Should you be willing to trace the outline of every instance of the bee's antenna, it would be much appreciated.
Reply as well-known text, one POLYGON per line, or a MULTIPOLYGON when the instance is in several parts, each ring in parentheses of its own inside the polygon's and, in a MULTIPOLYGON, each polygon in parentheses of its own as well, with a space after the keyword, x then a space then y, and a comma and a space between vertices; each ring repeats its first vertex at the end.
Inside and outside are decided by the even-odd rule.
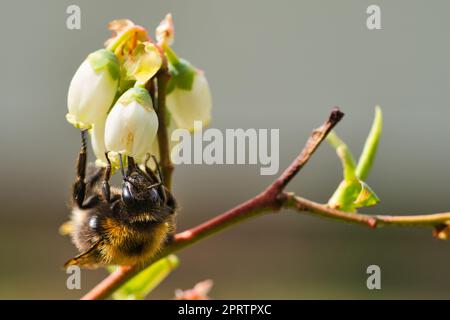
POLYGON ((129 156, 127 158, 128 165, 127 174, 129 175, 132 171, 136 170, 137 166, 135 162, 133 157, 129 156))

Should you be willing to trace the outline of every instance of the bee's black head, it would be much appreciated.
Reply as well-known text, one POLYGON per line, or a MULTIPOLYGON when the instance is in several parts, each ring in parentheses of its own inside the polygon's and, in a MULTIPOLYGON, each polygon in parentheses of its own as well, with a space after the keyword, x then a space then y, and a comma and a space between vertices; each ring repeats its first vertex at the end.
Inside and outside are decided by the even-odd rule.
POLYGON ((126 177, 125 177, 123 181, 122 192, 122 197, 123 201, 128 208, 138 211, 144 210, 142 211, 148 210, 159 207, 163 204, 162 202, 162 198, 157 187, 157 183, 152 181, 139 172, 134 171, 126 177))
POLYGON ((135 163, 132 157, 128 157, 128 169, 126 173, 122 171, 123 177, 122 196, 122 200, 127 209, 126 211, 132 223, 137 222, 163 222, 167 217, 175 212, 176 206, 175 200, 169 191, 161 184, 162 179, 159 168, 157 166, 158 176, 145 165, 145 171, 140 169, 135 163))

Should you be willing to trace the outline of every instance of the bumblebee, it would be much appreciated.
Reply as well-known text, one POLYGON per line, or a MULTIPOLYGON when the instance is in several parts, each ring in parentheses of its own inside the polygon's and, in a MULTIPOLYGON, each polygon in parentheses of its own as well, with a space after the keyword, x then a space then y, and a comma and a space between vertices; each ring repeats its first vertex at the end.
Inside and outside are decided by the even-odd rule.
POLYGON ((82 131, 81 136, 82 144, 77 163, 77 177, 73 187, 71 206, 72 210, 71 219, 63 227, 70 235, 73 242, 80 252, 80 254, 66 262, 64 266, 76 265, 87 268, 95 268, 108 265, 141 265, 153 258, 172 237, 174 233, 176 204, 174 197, 164 185, 158 163, 153 156, 156 168, 153 172, 148 166, 149 155, 145 162, 145 170, 140 168, 131 157, 127 158, 127 170, 125 171, 121 155, 122 188, 110 187, 111 163, 106 152, 106 158, 109 165, 105 168, 97 168, 92 164, 87 165, 86 131, 82 131))

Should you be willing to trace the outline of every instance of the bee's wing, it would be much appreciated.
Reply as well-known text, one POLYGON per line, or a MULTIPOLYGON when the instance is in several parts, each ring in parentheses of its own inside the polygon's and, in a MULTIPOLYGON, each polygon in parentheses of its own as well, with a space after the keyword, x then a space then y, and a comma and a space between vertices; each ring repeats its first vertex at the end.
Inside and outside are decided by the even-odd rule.
POLYGON ((87 268, 96 268, 101 264, 100 261, 100 255, 98 249, 102 241, 98 241, 86 251, 69 260, 64 264, 64 268, 66 268, 72 265, 76 265, 87 268))

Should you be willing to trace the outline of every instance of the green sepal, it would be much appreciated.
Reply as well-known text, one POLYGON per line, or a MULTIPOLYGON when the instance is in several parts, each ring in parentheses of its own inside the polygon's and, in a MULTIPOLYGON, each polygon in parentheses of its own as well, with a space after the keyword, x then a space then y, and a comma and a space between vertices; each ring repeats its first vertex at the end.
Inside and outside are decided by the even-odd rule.
POLYGON ((174 79, 178 88, 189 91, 192 89, 193 83, 195 77, 197 72, 195 68, 186 60, 182 59, 179 59, 179 63, 177 65, 173 65, 177 72, 176 72, 174 79))
POLYGON ((120 68, 118 59, 114 53, 106 49, 100 49, 88 55, 87 59, 96 73, 98 73, 103 70, 107 70, 113 80, 117 80, 120 75, 120 68))
POLYGON ((149 92, 144 88, 137 86, 136 86, 129 89, 124 93, 122 95, 118 100, 117 103, 124 104, 122 105, 127 105, 134 101, 137 101, 140 105, 149 110, 153 110, 153 106, 151 98, 149 92))
POLYGON ((353 203, 356 208, 361 207, 373 206, 373 205, 377 204, 380 200, 373 190, 364 182, 360 180, 358 180, 358 181, 360 185, 360 190, 358 195, 353 203))
POLYGON ((168 61, 169 70, 171 77, 167 87, 167 95, 176 88, 175 87, 185 90, 190 91, 192 88, 194 79, 197 73, 196 68, 188 61, 184 59, 178 57, 175 53, 172 48, 168 47, 165 50, 168 61))

